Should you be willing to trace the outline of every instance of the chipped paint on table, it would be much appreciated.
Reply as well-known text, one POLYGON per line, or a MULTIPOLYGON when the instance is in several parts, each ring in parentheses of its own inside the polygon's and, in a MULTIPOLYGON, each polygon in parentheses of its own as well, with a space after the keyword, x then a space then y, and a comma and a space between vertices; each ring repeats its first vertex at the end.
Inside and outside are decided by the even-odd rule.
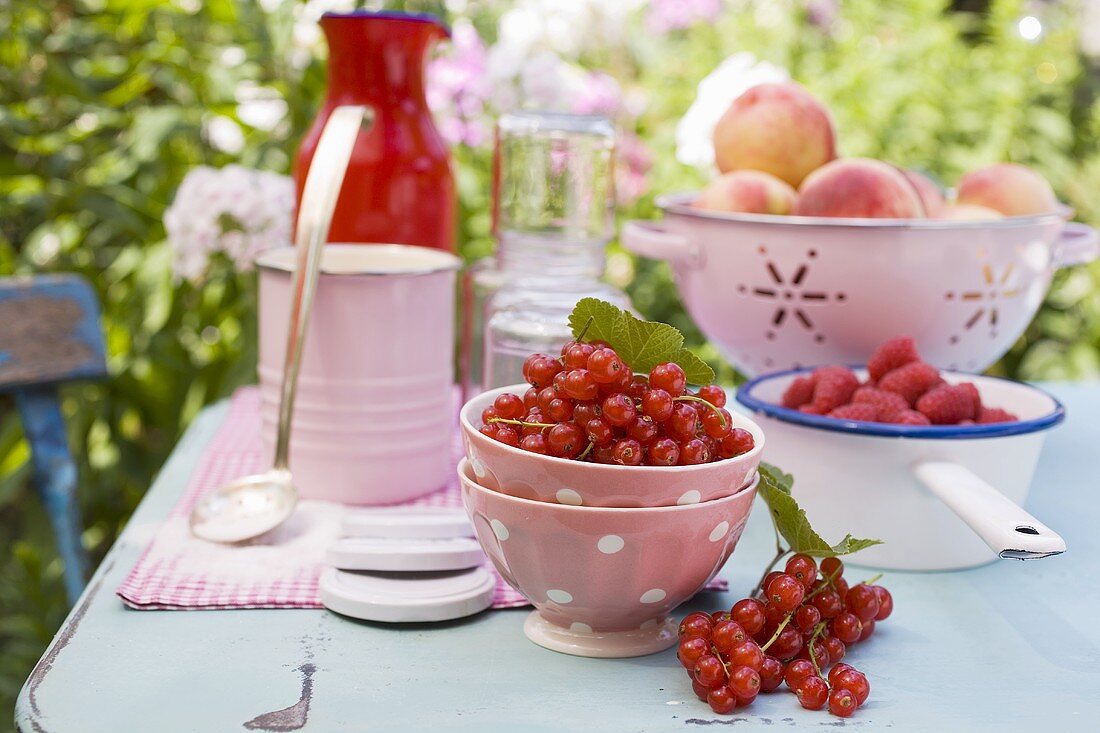
MULTIPOLYGON (((695 698, 672 652, 630 660, 577 659, 538 648, 522 637, 524 610, 491 612, 446 624, 394 625, 357 622, 318 610, 136 611, 126 609, 113 593, 181 492, 202 449, 225 415, 225 404, 207 410, 191 428, 25 686, 16 705, 16 723, 24 733, 71 733, 269 731, 469 731, 478 733, 679 731, 888 730, 892 733, 1055 731, 1093 731, 1100 714, 1100 585, 1089 581, 1100 550, 1100 504, 1094 498, 1100 440, 1100 386, 1053 386, 1053 392, 1067 403, 1068 421, 1049 436, 1027 507, 1066 537, 1070 550, 1062 557, 1026 562, 1003 561, 963 573, 889 573, 896 613, 848 659, 870 674, 872 699, 849 720, 800 709, 790 693, 763 694, 753 706, 732 716, 717 716, 695 698), (1060 583, 1083 579, 1070 593, 1060 583)), ((731 563, 723 570, 735 590, 745 590, 768 560, 772 541, 766 513, 755 511, 731 563)), ((730 593, 698 597, 692 606, 712 609, 732 602, 730 593)))

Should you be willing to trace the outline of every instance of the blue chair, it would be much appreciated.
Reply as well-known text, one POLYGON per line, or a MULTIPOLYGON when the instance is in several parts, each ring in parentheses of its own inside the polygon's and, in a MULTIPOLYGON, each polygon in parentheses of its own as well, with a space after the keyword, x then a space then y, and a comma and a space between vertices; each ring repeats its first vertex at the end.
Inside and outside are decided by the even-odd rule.
POLYGON ((24 433, 31 448, 35 485, 50 518, 64 565, 64 582, 70 602, 75 601, 83 589, 89 562, 80 540, 83 525, 76 496, 77 470, 68 446, 58 391, 60 383, 85 379, 98 379, 107 376, 104 341, 100 327, 100 308, 95 292, 85 280, 73 275, 46 275, 29 277, 0 278, 0 391, 12 394, 23 423, 24 433))

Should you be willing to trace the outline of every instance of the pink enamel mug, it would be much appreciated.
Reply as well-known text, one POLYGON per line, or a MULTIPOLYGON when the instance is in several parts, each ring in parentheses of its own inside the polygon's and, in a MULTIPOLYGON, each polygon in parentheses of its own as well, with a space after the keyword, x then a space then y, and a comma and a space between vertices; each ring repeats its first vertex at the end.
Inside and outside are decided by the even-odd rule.
MULTIPOLYGON (((454 255, 435 249, 402 245, 329 244, 324 247, 317 291, 304 348, 293 417, 289 460, 301 497, 360 505, 400 503, 439 489, 451 478, 454 419, 453 358, 456 273, 462 263, 454 255)), ((259 369, 263 447, 268 460, 274 453, 279 394, 290 308, 294 251, 290 248, 268 251, 259 257, 259 369)))

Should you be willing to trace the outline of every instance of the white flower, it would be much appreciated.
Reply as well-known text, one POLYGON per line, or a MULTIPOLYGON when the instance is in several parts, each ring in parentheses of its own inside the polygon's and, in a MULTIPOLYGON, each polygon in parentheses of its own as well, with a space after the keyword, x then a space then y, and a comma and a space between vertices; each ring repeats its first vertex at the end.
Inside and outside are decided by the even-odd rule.
POLYGON ((708 170, 714 164, 713 131, 718 121, 728 108, 731 102, 751 87, 764 83, 779 82, 789 80, 789 74, 785 69, 766 62, 758 61, 751 52, 739 52, 727 58, 712 72, 698 84, 696 98, 676 127, 676 157, 680 162, 708 170))
POLYGON ((204 135, 212 147, 220 151, 234 154, 240 152, 244 144, 244 136, 238 124, 230 118, 222 115, 218 115, 204 119, 203 130, 204 135))
POLYGON ((256 255, 265 249, 290 244, 296 192, 292 180, 287 176, 231 165, 219 170, 207 167, 199 167, 189 172, 178 188, 173 202, 164 214, 164 223, 173 253, 173 268, 177 279, 199 282, 205 274, 211 254, 222 252, 242 271, 250 270, 256 255))

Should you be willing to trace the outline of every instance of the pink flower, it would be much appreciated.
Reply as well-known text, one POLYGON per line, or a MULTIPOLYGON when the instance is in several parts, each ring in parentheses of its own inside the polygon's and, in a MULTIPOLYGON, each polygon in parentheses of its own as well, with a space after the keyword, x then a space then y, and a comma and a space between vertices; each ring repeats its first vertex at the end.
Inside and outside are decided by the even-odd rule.
POLYGON ((451 144, 463 144, 473 147, 485 143, 489 138, 489 125, 486 104, 492 91, 486 64, 486 49, 474 26, 467 20, 456 21, 452 31, 452 42, 449 50, 432 61, 428 70, 427 99, 435 115, 441 133, 451 144))
POLYGON ((627 205, 635 201, 647 192, 648 186, 647 174, 653 164, 654 155, 639 137, 632 133, 624 133, 619 139, 616 152, 616 198, 620 204, 627 205))
POLYGON ((670 31, 689 28, 699 22, 707 22, 715 20, 722 12, 722 0, 650 0, 648 12, 646 16, 646 25, 652 32, 664 34, 670 31))
POLYGON ((612 118, 616 117, 622 110, 623 104, 623 95, 619 84, 613 77, 601 72, 590 72, 584 78, 581 86, 574 98, 572 106, 572 111, 577 114, 591 114, 602 115, 612 118))

